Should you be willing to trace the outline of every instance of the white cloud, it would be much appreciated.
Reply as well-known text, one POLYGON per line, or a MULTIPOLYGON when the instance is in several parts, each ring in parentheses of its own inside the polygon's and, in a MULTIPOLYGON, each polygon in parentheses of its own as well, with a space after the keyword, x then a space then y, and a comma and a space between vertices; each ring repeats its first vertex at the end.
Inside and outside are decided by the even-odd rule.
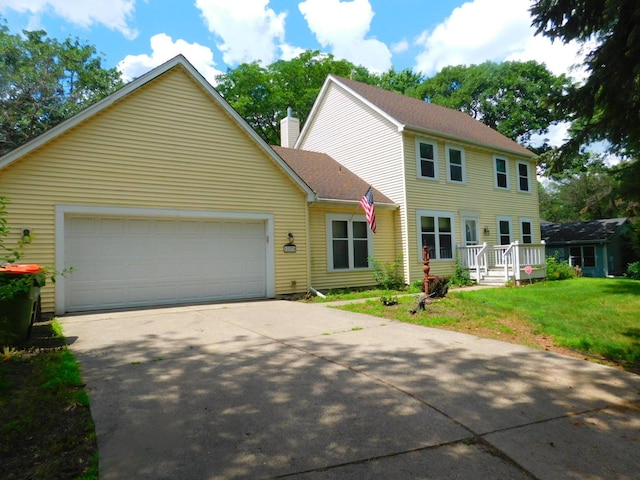
POLYGON ((222 72, 216 69, 212 49, 197 43, 189 43, 184 40, 179 39, 174 42, 171 37, 163 33, 152 36, 150 40, 151 51, 151 55, 144 54, 136 55, 127 55, 123 60, 118 63, 117 68, 122 74, 123 80, 128 81, 140 76, 157 66, 163 63, 179 54, 183 54, 187 59, 211 84, 215 85, 215 77, 222 72))
MULTIPOLYGON (((0 0, 0 12, 10 9, 22 14, 26 13, 36 17, 35 24, 39 23, 39 16, 48 13, 52 13, 62 18, 66 21, 83 27, 88 28, 95 24, 101 24, 110 29, 119 31, 128 39, 132 39, 139 35, 137 31, 129 27, 128 23, 133 16, 136 0, 94 0, 90 1, 84 0, 0 0)), ((30 25, 35 22, 30 21, 30 25)))
MULTIPOLYGON (((424 49, 416 58, 415 70, 431 75, 450 65, 465 65, 481 63, 488 60, 500 62, 506 60, 534 60, 544 63, 554 74, 569 73, 572 65, 582 62, 576 58, 577 48, 575 44, 564 45, 560 41, 552 44, 550 40, 540 36, 534 36, 535 30, 531 25, 532 21, 529 10, 532 0, 473 0, 462 5, 454 10, 449 17, 432 31, 424 31, 414 43, 424 49)), ((582 77, 579 70, 572 75, 577 78, 582 77)))
POLYGON ((269 0, 196 0, 195 5, 200 10, 209 30, 223 41, 215 46, 223 53, 223 60, 228 66, 244 62, 261 61, 265 64, 269 64, 276 60, 279 49, 292 48, 284 45, 285 24, 286 12, 277 14, 273 9, 267 8, 269 0))
POLYGON ((399 42, 395 43, 391 45, 391 51, 394 53, 402 53, 408 50, 410 46, 408 40, 404 39, 399 42))
POLYGON ((364 38, 370 30, 370 26, 374 13, 368 0, 354 0, 350 1, 330 0, 306 0, 298 4, 300 11, 305 18, 310 29, 314 34, 319 43, 325 48, 330 47, 336 57, 348 60, 358 65, 362 65, 373 71, 380 72, 388 70, 391 66, 391 53, 388 47, 382 42, 374 38, 364 38))

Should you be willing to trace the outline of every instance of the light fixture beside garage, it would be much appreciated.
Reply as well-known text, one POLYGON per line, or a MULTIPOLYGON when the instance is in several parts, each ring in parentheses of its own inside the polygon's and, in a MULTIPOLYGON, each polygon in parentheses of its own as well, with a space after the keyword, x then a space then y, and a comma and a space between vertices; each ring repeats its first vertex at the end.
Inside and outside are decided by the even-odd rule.
POLYGON ((30 229, 24 228, 22 232, 21 242, 26 244, 31 243, 32 240, 31 233, 30 229))

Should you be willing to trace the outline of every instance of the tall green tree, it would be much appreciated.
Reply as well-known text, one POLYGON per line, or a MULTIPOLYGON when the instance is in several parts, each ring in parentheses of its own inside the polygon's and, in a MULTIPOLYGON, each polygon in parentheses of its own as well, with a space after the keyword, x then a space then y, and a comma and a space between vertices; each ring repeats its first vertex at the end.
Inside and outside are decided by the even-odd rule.
POLYGON ((46 31, 24 31, 22 35, 12 35, 5 24, 0 24, 0 154, 6 153, 47 130, 92 103, 112 92, 122 84, 119 72, 115 69, 102 68, 102 60, 93 46, 68 38, 61 42, 47 37, 46 31))
MULTIPOLYGON (((561 170, 569 163, 575 162, 585 144, 603 140, 610 142, 612 151, 626 157, 637 159, 640 154, 640 3, 636 0, 536 0, 530 10, 537 33, 565 43, 576 41, 588 49, 584 65, 588 74, 586 80, 567 97, 567 106, 574 121, 570 139, 549 161, 555 171, 561 170)), ((627 174, 639 175, 640 167, 636 166, 627 174)), ((636 186, 640 177, 636 176, 630 179, 636 186)))
POLYGON ((416 90, 417 96, 439 105, 465 112, 508 137, 531 148, 530 141, 532 134, 546 134, 551 124, 565 119, 565 113, 561 107, 562 99, 572 87, 571 81, 565 75, 555 76, 542 64, 532 61, 527 62, 505 62, 501 63, 487 62, 478 65, 445 67, 440 72, 424 81, 416 90))
POLYGON ((302 123, 306 120, 327 76, 333 74, 373 84, 377 80, 365 67, 355 65, 345 60, 336 60, 333 56, 309 50, 290 60, 280 60, 266 67, 257 62, 242 64, 217 77, 218 82, 217 89, 230 104, 256 131, 267 143, 276 145, 280 143, 280 121, 286 114, 287 108, 291 107, 295 115, 302 123))
POLYGON ((424 80, 424 76, 420 73, 415 72, 408 68, 398 71, 397 72, 393 67, 388 71, 383 73, 378 76, 375 85, 386 90, 393 91, 405 95, 414 97, 418 96, 418 89, 424 80))

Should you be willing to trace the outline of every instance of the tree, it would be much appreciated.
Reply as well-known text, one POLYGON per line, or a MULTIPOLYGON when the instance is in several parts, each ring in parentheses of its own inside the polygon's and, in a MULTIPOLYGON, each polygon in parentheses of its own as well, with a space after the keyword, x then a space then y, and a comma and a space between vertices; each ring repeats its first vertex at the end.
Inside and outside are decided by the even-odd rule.
POLYGON ((508 137, 531 148, 530 139, 533 134, 546 134, 551 124, 565 119, 565 113, 561 107, 562 99, 572 87, 571 81, 565 75, 555 76, 542 64, 532 61, 527 62, 504 62, 499 64, 491 62, 468 66, 463 65, 446 67, 434 76, 425 80, 416 90, 417 96, 436 104, 465 112, 508 137))
POLYGON ((392 67, 390 70, 379 75, 375 84, 377 86, 386 90, 393 91, 404 95, 416 97, 418 95, 417 90, 424 80, 422 73, 417 73, 410 69, 406 68, 398 72, 392 67))
POLYGON ((357 66, 345 60, 335 60, 333 56, 309 50, 290 60, 280 60, 266 67, 261 66, 258 62, 244 63, 233 69, 228 69, 226 73, 219 75, 217 89, 229 103, 256 131, 267 143, 276 145, 280 143, 280 121, 286 114, 287 108, 291 107, 295 115, 302 123, 306 120, 326 78, 330 73, 345 77, 352 77, 356 80, 373 83, 377 80, 363 67, 357 66))
POLYGON ((93 46, 68 38, 62 42, 47 37, 45 31, 23 31, 24 36, 10 34, 6 25, 0 24, 0 154, 6 153, 54 126, 90 104, 107 95, 123 84, 117 69, 105 69, 93 46))
MULTIPOLYGON (((640 154, 640 3, 636 0, 537 0, 530 9, 537 33, 565 43, 576 41, 589 49, 584 64, 588 73, 587 79, 567 97, 567 106, 570 110, 574 121, 570 139, 549 161, 555 172, 560 170, 579 155, 585 144, 601 140, 610 142, 612 151, 629 158, 637 158, 640 154)), ((629 172, 637 174, 640 169, 636 167, 629 172)), ((639 176, 632 179, 636 186, 639 176)))

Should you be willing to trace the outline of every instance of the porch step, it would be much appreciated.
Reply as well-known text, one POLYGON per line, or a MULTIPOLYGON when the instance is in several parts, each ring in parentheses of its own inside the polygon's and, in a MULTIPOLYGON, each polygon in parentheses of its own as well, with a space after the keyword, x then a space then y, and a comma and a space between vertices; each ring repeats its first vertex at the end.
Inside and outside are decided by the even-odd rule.
POLYGON ((490 269, 486 274, 482 274, 480 279, 479 285, 504 286, 506 282, 504 278, 504 269, 490 269))

